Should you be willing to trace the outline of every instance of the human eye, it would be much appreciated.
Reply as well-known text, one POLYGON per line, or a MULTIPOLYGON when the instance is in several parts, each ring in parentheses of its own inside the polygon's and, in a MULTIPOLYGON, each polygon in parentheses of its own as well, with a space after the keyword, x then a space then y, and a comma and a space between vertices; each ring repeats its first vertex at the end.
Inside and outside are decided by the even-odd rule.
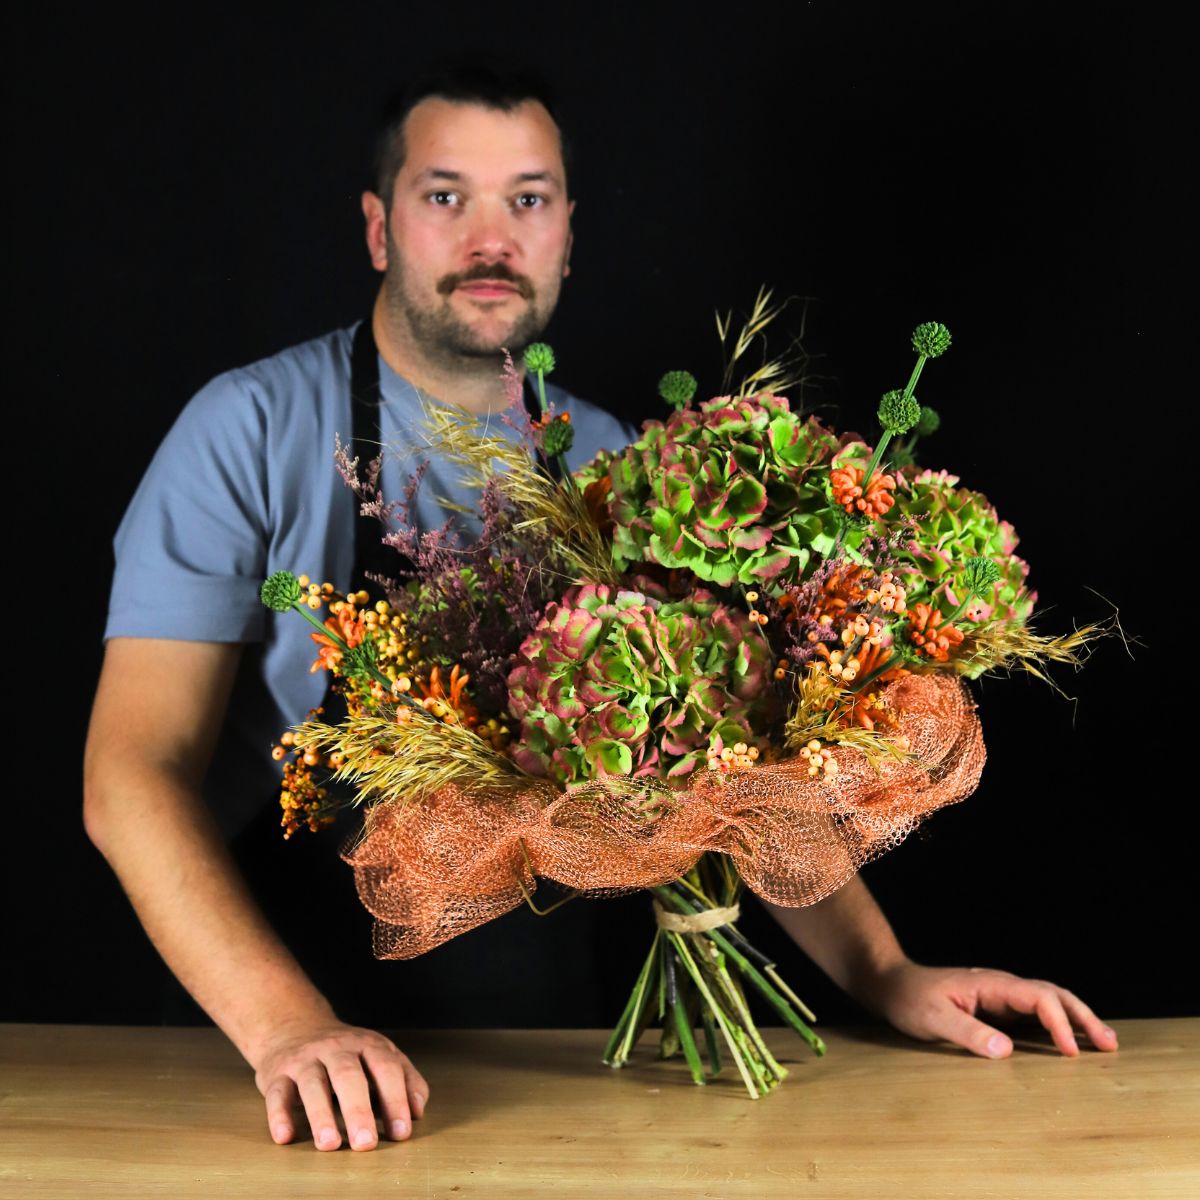
POLYGON ((458 193, 450 190, 441 189, 430 192, 426 197, 432 205, 439 207, 453 207, 461 203, 461 199, 458 193))
POLYGON ((516 202, 517 207, 529 210, 544 207, 548 200, 543 194, 529 192, 518 195, 516 202))

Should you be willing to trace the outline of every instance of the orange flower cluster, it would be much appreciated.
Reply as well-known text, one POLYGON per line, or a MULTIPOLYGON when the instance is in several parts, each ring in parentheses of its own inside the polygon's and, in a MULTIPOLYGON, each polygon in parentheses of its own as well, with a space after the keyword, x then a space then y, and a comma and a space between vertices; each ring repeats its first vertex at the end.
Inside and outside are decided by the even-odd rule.
POLYGON ((942 625, 943 615, 939 610, 920 602, 909 614, 910 630, 910 640, 920 653, 938 662, 947 662, 951 652, 962 643, 964 634, 952 625, 942 625))
MULTIPOLYGON (((334 634, 341 637, 351 649, 357 646, 364 640, 366 630, 364 617, 356 609, 353 603, 347 601, 337 606, 336 610, 325 622, 326 627, 334 634)), ((322 669, 333 670, 341 661, 343 652, 334 639, 313 632, 310 637, 319 646, 318 655, 310 668, 310 674, 322 669)))
POLYGON ((875 471, 865 489, 862 485, 865 468, 849 465, 831 471, 830 478, 834 502, 843 507, 847 513, 858 514, 870 518, 884 516, 895 503, 894 492, 896 482, 894 476, 875 471))
POLYGON ((428 681, 418 679, 417 684, 423 695, 421 702, 424 708, 437 718, 448 724, 461 724, 468 728, 474 728, 479 722, 479 712, 463 691, 471 676, 463 671, 460 665, 455 664, 450 673, 448 691, 443 681, 439 666, 435 665, 431 668, 428 681))

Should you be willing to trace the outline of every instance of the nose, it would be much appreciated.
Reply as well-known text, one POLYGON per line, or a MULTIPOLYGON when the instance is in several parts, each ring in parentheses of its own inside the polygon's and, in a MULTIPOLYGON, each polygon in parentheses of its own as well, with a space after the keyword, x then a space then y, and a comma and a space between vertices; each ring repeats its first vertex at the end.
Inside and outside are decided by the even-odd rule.
POLYGON ((473 262, 510 261, 518 252, 512 224, 513 219, 505 206, 493 203, 477 205, 468 233, 467 253, 473 262))

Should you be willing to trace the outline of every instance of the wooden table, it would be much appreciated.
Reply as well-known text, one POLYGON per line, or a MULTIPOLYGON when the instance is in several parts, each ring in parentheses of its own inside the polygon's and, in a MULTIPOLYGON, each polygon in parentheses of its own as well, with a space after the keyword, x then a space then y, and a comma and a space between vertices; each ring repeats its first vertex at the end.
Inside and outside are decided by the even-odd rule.
POLYGON ((48 1197, 405 1197, 470 1198, 607 1197, 870 1197, 874 1198, 1061 1197, 1076 1200, 1200 1197, 1200 1023, 1200 1018, 1116 1023, 1122 1049, 1066 1060, 1033 1033, 1008 1060, 984 1061, 947 1046, 922 1046, 883 1029, 823 1030, 830 1053, 818 1060, 786 1030, 768 1029, 766 1039, 793 1074, 773 1096, 751 1102, 731 1070, 705 1088, 694 1087, 681 1062, 659 1063, 648 1040, 632 1066, 617 1073, 598 1064, 604 1031, 417 1032, 394 1035, 432 1083, 430 1110, 408 1143, 383 1142, 375 1152, 315 1152, 310 1140, 280 1148, 269 1141, 262 1104, 246 1064, 215 1029, 8 1025, 0 1027, 0 1197, 36 1200, 48 1197))

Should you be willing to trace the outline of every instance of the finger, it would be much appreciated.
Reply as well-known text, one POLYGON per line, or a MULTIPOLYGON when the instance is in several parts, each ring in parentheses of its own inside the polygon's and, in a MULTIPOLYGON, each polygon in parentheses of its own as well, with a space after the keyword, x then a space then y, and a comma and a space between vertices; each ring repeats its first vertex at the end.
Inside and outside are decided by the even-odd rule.
POLYGON ((294 1082, 285 1075, 271 1082, 264 1095, 269 1129, 273 1140, 278 1144, 284 1144, 291 1141, 295 1133, 295 1126, 293 1118, 293 1109, 298 1097, 294 1082))
POLYGON ((407 1077, 407 1086, 410 1104, 414 1116, 419 1119, 423 1116, 431 1093, 429 1085, 422 1075, 410 1061, 405 1058, 405 1069, 407 1077))
POLYGON ((1109 1051, 1118 1049, 1118 1039, 1115 1031, 1100 1020, 1089 1006, 1068 990, 1059 988, 1058 993, 1074 1027, 1086 1033, 1093 1046, 1101 1050, 1109 1051))
POLYGON ((368 1081, 361 1059, 357 1054, 343 1052, 330 1056, 324 1063, 344 1121, 350 1146, 356 1150, 373 1149, 379 1143, 375 1117, 371 1106, 368 1081))
POLYGON ((1013 1048, 1011 1040, 1004 1034, 953 1004, 939 1008, 927 1018, 930 1033, 961 1046, 982 1057, 1003 1058, 1011 1054, 1013 1048))
POLYGON ((365 1051, 363 1059, 373 1083, 382 1121, 388 1136, 395 1140, 401 1140, 410 1136, 412 1116, 417 1115, 408 1089, 404 1057, 398 1053, 385 1051, 365 1051))
POLYGON ((322 1066, 315 1064, 304 1069, 295 1080, 312 1133, 315 1147, 321 1150, 335 1150, 342 1144, 333 1110, 329 1081, 322 1066))
POLYGON ((1026 1014, 1036 1014, 1043 1027, 1048 1030, 1061 1053, 1068 1056, 1078 1056, 1079 1050, 1067 1015, 1055 985, 1043 981, 1019 980, 1015 984, 1006 988, 1002 999, 1012 1010, 1026 1014))

